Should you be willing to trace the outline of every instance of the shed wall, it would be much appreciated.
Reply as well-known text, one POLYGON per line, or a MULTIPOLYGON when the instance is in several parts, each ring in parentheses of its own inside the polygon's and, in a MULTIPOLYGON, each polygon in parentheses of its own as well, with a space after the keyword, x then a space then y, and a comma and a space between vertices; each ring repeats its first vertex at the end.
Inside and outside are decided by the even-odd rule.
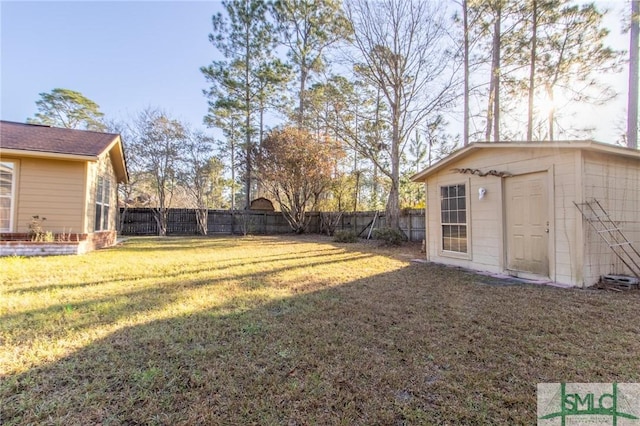
POLYGON ((582 285, 582 253, 576 249, 578 237, 581 233, 581 224, 577 220, 576 210, 573 202, 581 185, 576 173, 580 163, 579 151, 551 149, 524 149, 482 150, 451 164, 447 169, 436 173, 427 179, 427 226, 428 238, 427 245, 428 257, 431 261, 498 273, 505 273, 505 244, 503 188, 506 177, 488 176, 482 177, 475 174, 462 174, 450 169, 459 168, 480 169, 483 173, 492 170, 518 175, 543 171, 547 173, 550 229, 549 255, 550 279, 561 283, 582 285), (466 183, 468 188, 468 224, 469 252, 467 256, 443 252, 441 248, 441 231, 439 186, 466 183), (485 198, 479 201, 478 191, 481 186, 487 190, 485 198))
MULTIPOLYGON (((636 249, 640 250, 640 165, 637 160, 608 155, 584 153, 584 201, 598 200, 610 217, 632 243, 636 249)), ((585 281, 589 284, 596 283, 602 274, 631 274, 631 272, 588 223, 584 223, 584 232, 585 249, 584 258, 584 269, 585 281)))

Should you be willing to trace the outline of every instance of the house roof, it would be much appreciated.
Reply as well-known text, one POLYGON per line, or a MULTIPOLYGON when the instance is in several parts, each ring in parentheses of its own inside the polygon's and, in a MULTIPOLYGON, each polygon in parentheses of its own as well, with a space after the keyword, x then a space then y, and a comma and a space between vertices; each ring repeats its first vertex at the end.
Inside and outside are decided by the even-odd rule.
POLYGON ((127 182, 128 178, 122 143, 120 135, 116 134, 74 129, 60 128, 43 125, 21 123, 6 121, 0 121, 0 152, 7 154, 23 155, 47 158, 55 158, 73 160, 95 161, 106 152, 110 154, 118 181, 127 182))
POLYGON ((411 177, 411 181, 418 182, 425 181, 427 177, 439 171, 453 163, 482 150, 494 150, 497 155, 508 150, 523 149, 549 149, 562 150, 577 149, 606 154, 616 155, 639 160, 640 167, 640 150, 639 150, 587 140, 585 141, 564 141, 542 142, 475 142, 457 150, 429 167, 411 177))

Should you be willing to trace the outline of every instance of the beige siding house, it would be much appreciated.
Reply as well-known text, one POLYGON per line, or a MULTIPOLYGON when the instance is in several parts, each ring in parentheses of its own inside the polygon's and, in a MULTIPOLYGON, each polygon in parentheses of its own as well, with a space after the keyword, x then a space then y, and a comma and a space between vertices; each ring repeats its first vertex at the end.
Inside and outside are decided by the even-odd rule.
POLYGON ((117 193, 117 184, 128 180, 121 139, 119 135, 113 134, 0 121, 0 231, 2 254, 26 254, 17 241, 29 239, 29 225, 35 216, 47 218, 42 223, 42 228, 56 235, 59 242, 76 241, 77 250, 81 252, 114 244, 116 239, 117 193))
POLYGON ((634 275, 634 271, 624 264, 584 217, 576 205, 597 200, 637 250, 640 246, 640 151, 589 141, 584 142, 474 143, 461 149, 414 176, 412 180, 426 183, 426 254, 429 261, 495 273, 551 281, 562 284, 581 287, 594 285, 603 274, 634 275))

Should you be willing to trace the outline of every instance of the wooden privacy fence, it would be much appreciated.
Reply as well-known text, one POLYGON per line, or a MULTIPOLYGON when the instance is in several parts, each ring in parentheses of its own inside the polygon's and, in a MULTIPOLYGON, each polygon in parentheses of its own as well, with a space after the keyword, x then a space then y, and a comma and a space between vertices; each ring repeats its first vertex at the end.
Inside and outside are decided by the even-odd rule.
MULTIPOLYGON (((291 229, 281 212, 243 210, 239 211, 221 210, 209 210, 207 219, 208 235, 233 234, 254 234, 271 235, 292 233, 291 229)), ((146 235, 158 235, 158 228, 152 208, 130 208, 119 210, 122 217, 121 235, 139 236, 146 235)), ((360 236, 366 238, 372 228, 382 228, 386 226, 384 212, 368 211, 370 212, 343 212, 336 225, 336 230, 351 230, 360 236)), ((167 235, 198 235, 198 229, 195 209, 169 209, 168 216, 167 235)), ((411 241, 422 241, 425 237, 425 214, 423 209, 405 210, 400 215, 400 227, 411 241)), ((310 220, 307 233, 321 233, 321 212, 312 212, 308 214, 310 220)), ((340 213, 328 213, 336 218, 340 213)))

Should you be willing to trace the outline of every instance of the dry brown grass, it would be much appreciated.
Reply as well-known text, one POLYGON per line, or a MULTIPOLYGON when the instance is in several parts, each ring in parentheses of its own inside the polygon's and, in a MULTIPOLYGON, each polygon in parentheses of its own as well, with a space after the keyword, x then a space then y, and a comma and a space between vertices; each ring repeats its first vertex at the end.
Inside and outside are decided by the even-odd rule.
POLYGON ((562 289, 530 285, 494 285, 465 271, 409 261, 418 256, 415 246, 383 249, 369 244, 337 244, 308 237, 253 237, 201 239, 137 239, 117 248, 83 256, 34 259, 0 259, 2 273, 0 323, 0 423, 9 425, 38 424, 84 425, 91 424, 253 424, 268 425, 345 424, 534 424, 537 382, 640 382, 640 326, 637 318, 640 294, 562 289))

